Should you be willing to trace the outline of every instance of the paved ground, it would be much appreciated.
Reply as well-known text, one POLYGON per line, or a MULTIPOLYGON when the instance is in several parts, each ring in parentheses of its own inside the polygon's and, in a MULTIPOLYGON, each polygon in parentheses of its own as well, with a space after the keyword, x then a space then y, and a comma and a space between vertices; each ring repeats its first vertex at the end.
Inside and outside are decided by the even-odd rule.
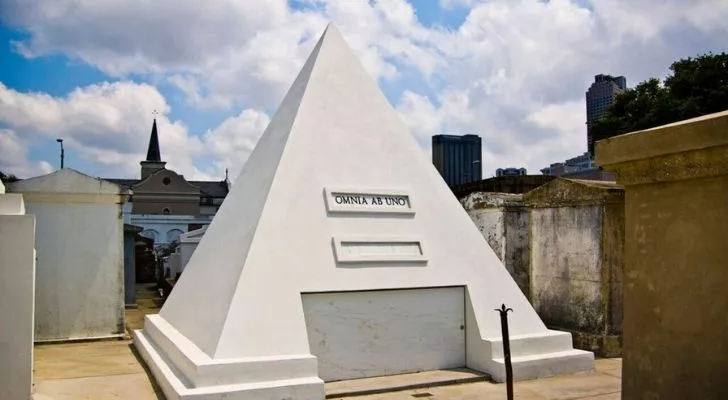
MULTIPOLYGON (((130 339, 65 344, 39 345, 35 346, 35 400, 59 400, 92 399, 97 400, 132 399, 137 400, 164 399, 163 394, 153 382, 132 346, 130 339)), ((621 359, 597 360, 597 371, 515 383, 515 398, 521 400, 620 400, 621 372, 621 359)), ((413 400, 418 398, 446 400, 506 399, 505 385, 486 382, 464 384, 394 392, 368 396, 350 397, 356 400, 413 400)), ((127 310, 127 329, 139 329, 143 323, 143 315, 158 312, 159 299, 155 299, 154 293, 140 287, 139 310, 127 310)), ((327 392, 346 390, 346 386, 361 387, 361 382, 349 381, 327 385, 327 392)), ((397 386, 409 377, 387 377, 386 380, 397 386)))
MULTIPOLYGON (((115 340, 77 343, 36 345, 34 349, 35 389, 34 400, 56 400, 87 399, 92 400, 132 399, 137 400, 164 399, 162 392, 150 378, 128 337, 124 340, 115 340)), ((139 309, 126 311, 127 333, 143 327, 143 319, 145 314, 158 312, 161 300, 155 292, 145 286, 139 286, 137 290, 139 309)))

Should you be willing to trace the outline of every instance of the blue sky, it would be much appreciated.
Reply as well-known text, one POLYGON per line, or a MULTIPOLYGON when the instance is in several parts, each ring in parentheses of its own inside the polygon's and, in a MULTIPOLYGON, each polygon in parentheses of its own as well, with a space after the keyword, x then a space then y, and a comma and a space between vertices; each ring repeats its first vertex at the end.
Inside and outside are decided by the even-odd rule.
POLYGON ((226 169, 239 170, 327 22, 334 21, 404 120, 427 153, 430 136, 439 133, 477 133, 484 138, 484 176, 491 176, 496 167, 527 167, 530 172, 585 151, 583 94, 595 73, 626 75, 630 86, 652 76, 662 77, 673 60, 706 52, 726 51, 728 6, 722 1, 700 0, 686 10, 680 1, 560 0, 338 1, 330 0, 271 1, 250 3, 221 1, 201 8, 200 2, 164 0, 131 4, 126 1, 91 2, 76 8, 71 1, 0 0, 0 170, 26 177, 50 171, 58 166, 58 136, 65 139, 67 165, 93 175, 135 178, 148 138, 153 110, 158 108, 162 153, 169 166, 194 179, 218 179, 226 169))

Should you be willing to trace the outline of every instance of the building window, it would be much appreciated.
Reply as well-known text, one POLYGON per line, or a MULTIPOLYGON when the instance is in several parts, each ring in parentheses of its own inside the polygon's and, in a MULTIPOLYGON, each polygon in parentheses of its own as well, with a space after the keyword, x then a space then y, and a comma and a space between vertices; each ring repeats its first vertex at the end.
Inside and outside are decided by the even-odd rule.
POLYGON ((178 229, 172 229, 167 232, 166 237, 168 243, 171 243, 175 241, 179 240, 179 236, 184 233, 182 230, 178 229))
POLYGON ((162 213, 166 215, 170 214, 170 209, 166 207, 162 209, 162 213))
POLYGON ((164 185, 168 185, 172 182, 171 181, 169 177, 164 177, 162 181, 162 182, 164 185))

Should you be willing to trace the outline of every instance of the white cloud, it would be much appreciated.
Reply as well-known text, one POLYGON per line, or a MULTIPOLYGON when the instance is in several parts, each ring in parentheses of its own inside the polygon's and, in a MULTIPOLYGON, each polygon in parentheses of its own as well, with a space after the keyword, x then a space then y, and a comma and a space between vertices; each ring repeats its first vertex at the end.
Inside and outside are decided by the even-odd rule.
POLYGON ((215 128, 200 135, 191 134, 182 122, 170 120, 164 115, 171 110, 163 96, 153 86, 125 81, 92 85, 77 89, 67 96, 58 98, 36 93, 22 93, 9 89, 0 83, 0 122, 12 129, 0 129, 0 171, 25 177, 47 172, 53 168, 47 162, 31 163, 26 158, 28 148, 63 137, 66 150, 66 166, 74 168, 74 159, 89 162, 99 166, 97 174, 109 177, 136 177, 139 173, 139 162, 144 159, 150 135, 152 110, 160 110, 157 122, 162 158, 168 162, 167 167, 180 173, 191 179, 221 179, 227 168, 233 179, 240 170, 269 122, 269 118, 262 110, 244 109, 239 115, 228 118, 215 128), (202 168, 196 168, 193 161, 203 159, 202 168))
POLYGON ((229 170, 230 179, 234 180, 241 170, 243 165, 249 156, 270 120, 264 112, 250 109, 246 109, 237 116, 228 118, 217 127, 206 132, 203 137, 205 148, 216 156, 212 167, 218 176, 222 176, 226 168, 229 170))
POLYGON ((10 175, 15 175, 22 178, 44 174, 52 171, 53 167, 47 161, 32 162, 27 159, 27 147, 19 137, 15 131, 8 129, 0 129, 0 171, 10 175))
POLYGON ((728 17, 727 3, 718 6, 714 0, 694 1, 688 11, 677 1, 596 1, 588 8, 574 1, 554 0, 547 2, 535 0, 491 0, 486 2, 448 1, 449 6, 472 6, 464 23, 455 31, 432 34, 430 39, 442 53, 448 67, 437 70, 443 88, 430 101, 406 92, 397 106, 415 131, 424 137, 437 133, 474 133, 482 136, 484 145, 484 176, 490 176, 497 167, 527 167, 532 174, 552 162, 561 161, 586 150, 586 139, 584 94, 593 76, 599 73, 626 75, 631 85, 652 76, 665 74, 671 61, 716 48, 709 41, 700 47, 694 45, 704 39, 726 38, 727 27, 716 22, 715 14, 728 17), (668 38, 676 30, 684 34, 668 38))
POLYGON ((190 0, 127 1, 123 0, 94 1, 86 0, 37 1, 3 0, 0 15, 6 23, 22 28, 31 34, 29 39, 14 44, 27 57, 37 57, 60 52, 87 62, 113 77, 124 78, 134 74, 162 75, 187 95, 191 105, 210 107, 229 107, 236 105, 257 108, 269 108, 277 105, 329 20, 336 21, 370 73, 377 77, 391 78, 397 74, 397 67, 389 59, 394 58, 425 71, 433 71, 440 61, 432 48, 425 44, 429 32, 418 23, 412 6, 404 0, 382 0, 370 5, 368 1, 311 0, 311 10, 292 10, 284 0, 250 1, 221 0, 209 5, 190 0))
MULTIPOLYGON (((728 33, 728 2, 721 0, 693 0, 688 7, 682 0, 439 0, 441 7, 469 7, 465 23, 453 30, 423 27, 412 5, 404 0, 305 0, 306 10, 292 10, 284 0, 248 2, 222 0, 203 5, 193 0, 121 1, 62 0, 56 1, 0 0, 0 18, 31 33, 16 46, 32 58, 58 52, 93 65, 112 76, 145 75, 178 87, 192 106, 244 110, 198 138, 190 134, 182 121, 159 120, 170 165, 196 177, 206 175, 193 167, 192 160, 204 156, 216 157, 201 169, 218 176, 225 167, 235 174, 269 118, 261 111, 277 106, 327 22, 333 19, 368 70, 384 85, 406 85, 400 98, 391 99, 426 150, 434 133, 474 133, 483 136, 485 177, 498 167, 525 166, 533 173, 549 164, 585 151, 584 93, 596 73, 625 75, 631 85, 648 77, 664 75, 671 61, 710 50, 723 51, 728 33)), ((0 104, 0 119, 20 135, 70 136, 70 146, 95 162, 128 173, 137 171, 138 156, 146 144, 151 108, 169 111, 169 105, 153 86, 127 83, 91 85, 60 99, 38 94, 18 94, 2 87, 0 98, 14 101, 0 104)))
MULTIPOLYGON (((164 98, 153 86, 124 81, 113 83, 101 83, 78 88, 64 97, 53 97, 46 94, 17 92, 0 83, 0 122, 16 132, 16 139, 26 147, 63 137, 66 150, 66 166, 73 167, 73 158, 99 165, 99 173, 109 176, 136 176, 147 147, 151 125, 152 111, 156 109, 162 114, 158 117, 158 126, 164 142, 163 155, 171 168, 192 176, 202 175, 193 165, 193 158, 201 152, 201 142, 197 137, 189 135, 185 126, 179 121, 170 122, 164 115, 170 109, 164 98)), ((2 152, 10 151, 3 146, 2 152)), ((15 168, 23 168, 21 163, 15 168)))

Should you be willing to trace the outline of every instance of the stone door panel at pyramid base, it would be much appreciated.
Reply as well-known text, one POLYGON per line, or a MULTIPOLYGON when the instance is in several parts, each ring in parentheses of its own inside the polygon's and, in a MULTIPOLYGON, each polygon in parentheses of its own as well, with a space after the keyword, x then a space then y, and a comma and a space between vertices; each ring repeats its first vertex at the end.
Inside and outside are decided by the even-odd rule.
POLYGON ((455 287, 319 293, 307 293, 302 295, 304 313, 311 354, 317 357, 319 377, 326 382, 461 367, 465 367, 465 310, 464 287, 455 287))

